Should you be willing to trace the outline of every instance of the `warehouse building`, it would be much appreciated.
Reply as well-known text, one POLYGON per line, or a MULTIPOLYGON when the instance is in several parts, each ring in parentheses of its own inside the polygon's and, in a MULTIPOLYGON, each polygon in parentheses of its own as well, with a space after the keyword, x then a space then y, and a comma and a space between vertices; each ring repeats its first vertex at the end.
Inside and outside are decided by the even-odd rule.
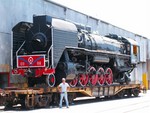
POLYGON ((0 88, 3 88, 12 84, 18 83, 22 84, 26 80, 20 76, 12 76, 10 71, 11 69, 11 52, 12 48, 11 39, 11 33, 13 26, 17 24, 18 22, 23 21, 32 22, 33 15, 50 15, 50 16, 59 18, 76 23, 77 23, 84 26, 89 26, 91 29, 91 31, 96 33, 100 35, 105 35, 110 33, 119 35, 125 37, 131 38, 137 41, 139 45, 140 49, 140 53, 139 62, 133 72, 131 77, 132 81, 143 83, 143 81, 145 85, 148 85, 148 80, 150 85, 150 69, 149 71, 150 65, 150 49, 149 51, 150 46, 150 42, 147 37, 142 36, 138 34, 133 33, 124 29, 111 24, 97 18, 74 10, 62 5, 56 3, 49 0, 36 0, 36 2, 31 0, 11 0, 7 1, 5 0, 1 0, 0 3, 1 24, 0 29, 0 81, 0 88))

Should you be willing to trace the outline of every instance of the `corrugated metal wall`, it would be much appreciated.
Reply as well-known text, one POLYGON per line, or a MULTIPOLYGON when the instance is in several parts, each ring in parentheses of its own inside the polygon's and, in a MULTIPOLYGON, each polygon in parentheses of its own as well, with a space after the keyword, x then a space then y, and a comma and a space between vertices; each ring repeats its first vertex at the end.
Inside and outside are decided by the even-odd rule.
POLYGON ((11 39, 11 35, 10 35, 12 27, 16 24, 21 21, 25 21, 32 22, 32 16, 36 14, 37 15, 45 14, 48 15, 68 20, 74 22, 89 26, 91 26, 92 31, 100 34, 101 35, 105 35, 109 33, 112 33, 131 38, 136 40, 139 42, 141 51, 140 57, 141 63, 137 65, 137 70, 136 68, 134 72, 132 72, 132 80, 134 80, 141 81, 143 73, 147 73, 146 62, 146 55, 147 51, 146 46, 147 40, 141 36, 117 27, 106 22, 84 14, 68 8, 55 3, 51 2, 48 0, 36 0, 36 2, 31 0, 0 0, 0 12, 1 16, 0 21, 1 21, 0 30, 0 54, 1 52, 0 56, 0 65, 2 64, 6 64, 10 65, 10 53, 11 49, 10 45, 11 39))
POLYGON ((146 40, 147 42, 147 53, 146 51, 147 55, 147 75, 149 90, 150 88, 150 40, 146 40))

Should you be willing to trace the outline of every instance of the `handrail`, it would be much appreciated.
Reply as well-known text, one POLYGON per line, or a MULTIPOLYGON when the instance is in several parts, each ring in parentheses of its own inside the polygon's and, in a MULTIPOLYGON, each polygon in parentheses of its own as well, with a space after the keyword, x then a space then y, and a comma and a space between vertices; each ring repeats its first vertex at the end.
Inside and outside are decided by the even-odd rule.
POLYGON ((16 58, 18 54, 18 53, 22 47, 25 43, 27 41, 24 41, 20 47, 16 52, 16 58))
POLYGON ((51 48, 52 50, 52 44, 47 53, 48 61, 48 66, 47 69, 49 66, 49 55, 51 48))

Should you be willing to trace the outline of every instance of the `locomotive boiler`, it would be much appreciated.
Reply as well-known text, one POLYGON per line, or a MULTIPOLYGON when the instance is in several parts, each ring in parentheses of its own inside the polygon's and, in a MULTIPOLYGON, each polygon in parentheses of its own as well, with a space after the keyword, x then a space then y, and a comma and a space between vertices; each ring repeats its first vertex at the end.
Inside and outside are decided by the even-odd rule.
POLYGON ((110 85, 114 83, 119 83, 121 84, 130 82, 130 74, 138 62, 139 54, 139 48, 137 42, 131 39, 113 34, 109 34, 105 36, 96 35, 76 24, 63 20, 44 15, 45 16, 33 16, 33 23, 25 22, 20 22, 12 29, 13 33, 13 41, 12 62, 13 68, 12 73, 21 75, 27 78, 29 87, 33 86, 37 84, 45 84, 51 87, 58 85, 61 81, 62 78, 66 78, 69 83, 71 87, 82 86, 82 87, 100 85, 98 86, 106 85, 110 85))

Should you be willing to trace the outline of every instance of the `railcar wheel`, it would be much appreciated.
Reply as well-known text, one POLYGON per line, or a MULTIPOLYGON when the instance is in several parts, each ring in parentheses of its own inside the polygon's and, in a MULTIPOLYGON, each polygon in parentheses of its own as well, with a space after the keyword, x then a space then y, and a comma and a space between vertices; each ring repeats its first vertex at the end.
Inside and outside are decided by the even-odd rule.
POLYGON ((77 85, 78 81, 78 77, 77 76, 68 84, 72 87, 75 87, 77 85))
POLYGON ((130 89, 129 88, 126 92, 127 97, 131 97, 132 95, 132 93, 130 89))
POLYGON ((102 84, 103 86, 105 82, 105 78, 104 73, 105 73, 103 68, 101 67, 97 70, 98 76, 98 85, 102 86, 102 84))
POLYGON ((33 99, 35 99, 34 95, 27 95, 25 98, 25 104, 24 105, 26 109, 31 109, 29 110, 34 109, 35 105, 35 100, 33 99))
POLYGON ((6 102, 5 104, 5 108, 3 109, 7 110, 11 109, 13 106, 14 105, 10 102, 6 102))
POLYGON ((74 100, 76 97, 76 93, 68 93, 68 98, 69 104, 72 104, 74 100))
POLYGON ((38 107, 48 107, 50 103, 52 100, 52 94, 49 94, 45 95, 36 95, 35 98, 35 102, 36 102, 38 107))
POLYGON ((138 88, 135 88, 131 90, 133 95, 136 97, 138 97, 140 92, 138 88))
POLYGON ((125 94, 125 90, 121 90, 123 91, 120 91, 117 95, 118 98, 123 98, 125 94))
POLYGON ((111 69, 112 68, 106 68, 105 73, 105 77, 106 83, 107 85, 111 85, 113 82, 113 73, 111 69))
POLYGON ((87 85, 88 81, 88 79, 89 79, 87 74, 79 74, 79 85, 83 87, 85 87, 87 85))
POLYGON ((95 86, 98 80, 98 75, 96 73, 96 69, 94 67, 90 67, 89 72, 88 76, 89 74, 89 81, 90 85, 95 86))
POLYGON ((48 76, 47 74, 46 81, 46 82, 49 87, 53 87, 55 84, 56 78, 55 80, 55 75, 53 74, 49 74, 48 76))

